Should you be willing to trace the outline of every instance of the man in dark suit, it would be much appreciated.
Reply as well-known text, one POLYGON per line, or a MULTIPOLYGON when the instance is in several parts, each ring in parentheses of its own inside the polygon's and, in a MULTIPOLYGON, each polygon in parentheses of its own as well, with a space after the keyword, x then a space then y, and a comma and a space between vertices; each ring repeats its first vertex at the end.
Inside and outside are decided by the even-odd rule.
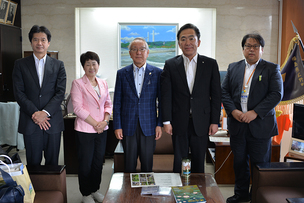
POLYGON ((33 51, 33 55, 15 61, 15 65, 13 71, 13 82, 15 98, 20 107, 20 114, 18 131, 23 134, 25 142, 27 165, 40 165, 42 160, 42 153, 44 150, 45 165, 58 165, 58 159, 60 147, 61 131, 64 131, 63 115, 62 117, 61 103, 64 98, 66 83, 66 74, 63 62, 47 56, 47 50, 50 44, 51 38, 51 34, 47 27, 34 25, 29 32, 29 38, 33 51))
POLYGON ((281 101, 283 94, 283 85, 279 65, 271 63, 261 59, 264 45, 264 39, 258 34, 248 34, 243 37, 242 44, 244 60, 230 64, 228 68, 227 73, 222 84, 222 101, 228 116, 228 127, 230 135, 230 143, 232 151, 234 155, 235 187, 234 191, 235 195, 227 199, 227 203, 235 203, 250 200, 249 186, 250 182, 249 157, 252 167, 257 163, 270 162, 271 156, 271 137, 278 134, 278 131, 274 107, 281 101))
POLYGON ((181 162, 183 157, 188 157, 190 146, 191 152, 191 172, 204 172, 205 153, 207 148, 208 138, 208 134, 212 135, 216 133, 218 128, 221 106, 221 100, 220 77, 218 67, 216 60, 198 54, 197 49, 200 45, 200 33, 198 28, 191 24, 186 24, 180 28, 177 34, 178 44, 184 54, 175 57, 166 61, 161 77, 162 103, 162 111, 164 128, 166 132, 172 136, 174 152, 174 172, 181 173, 181 162))
POLYGON ((136 38, 129 44, 129 53, 134 63, 117 71, 117 75, 114 96, 113 119, 115 134, 117 138, 122 141, 124 152, 124 160, 125 172, 136 172, 137 160, 138 156, 140 159, 142 172, 151 172, 153 165, 153 155, 155 148, 156 140, 160 138, 162 133, 161 128, 162 124, 160 116, 160 111, 157 113, 157 103, 160 99, 160 79, 161 69, 145 63, 149 53, 149 46, 143 38, 136 38))

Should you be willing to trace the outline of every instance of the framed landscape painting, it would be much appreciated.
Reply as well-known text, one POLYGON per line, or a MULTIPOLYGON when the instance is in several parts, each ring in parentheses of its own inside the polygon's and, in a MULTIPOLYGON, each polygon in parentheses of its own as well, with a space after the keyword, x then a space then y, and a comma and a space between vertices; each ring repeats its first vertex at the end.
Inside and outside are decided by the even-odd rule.
POLYGON ((118 28, 119 39, 118 48, 119 52, 118 57, 118 67, 119 69, 131 64, 133 62, 130 57, 128 47, 130 42, 135 38, 140 37, 145 39, 149 46, 149 56, 147 59, 147 63, 156 67, 163 68, 166 60, 171 58, 177 55, 178 46, 176 37, 176 33, 178 29, 178 24, 167 24, 157 23, 153 24, 123 23, 119 23, 118 28))

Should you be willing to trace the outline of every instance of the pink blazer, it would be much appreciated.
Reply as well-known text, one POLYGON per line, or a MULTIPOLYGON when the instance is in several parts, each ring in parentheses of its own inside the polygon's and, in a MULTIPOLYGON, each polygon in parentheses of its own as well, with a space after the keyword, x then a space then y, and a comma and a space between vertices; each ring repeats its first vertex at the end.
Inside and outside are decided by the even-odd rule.
MULTIPOLYGON (((85 74, 82 78, 77 79, 73 81, 71 89, 71 96, 74 112, 77 116, 75 123, 75 130, 82 132, 91 133, 97 133, 92 126, 84 121, 89 115, 97 121, 103 121, 105 111, 111 115, 112 111, 112 105, 106 81, 102 80, 103 79, 96 78, 98 83, 99 88, 101 97, 99 99, 97 94, 91 85, 89 80, 85 74)), ((104 130, 109 129, 107 125, 104 130)))

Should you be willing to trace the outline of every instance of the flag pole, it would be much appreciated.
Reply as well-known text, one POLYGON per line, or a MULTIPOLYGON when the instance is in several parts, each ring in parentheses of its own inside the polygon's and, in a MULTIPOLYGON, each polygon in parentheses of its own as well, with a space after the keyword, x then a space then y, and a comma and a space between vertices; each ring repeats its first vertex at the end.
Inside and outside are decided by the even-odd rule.
POLYGON ((293 28, 294 31, 298 36, 300 43, 301 46, 303 51, 304 51, 304 46, 300 36, 297 29, 296 28, 293 22, 291 21, 293 28))

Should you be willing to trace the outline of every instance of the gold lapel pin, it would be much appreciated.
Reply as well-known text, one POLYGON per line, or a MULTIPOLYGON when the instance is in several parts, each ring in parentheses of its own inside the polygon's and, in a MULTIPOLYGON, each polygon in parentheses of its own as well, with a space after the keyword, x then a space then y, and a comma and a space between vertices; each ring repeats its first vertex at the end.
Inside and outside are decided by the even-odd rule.
POLYGON ((151 75, 151 72, 148 74, 151 75))

